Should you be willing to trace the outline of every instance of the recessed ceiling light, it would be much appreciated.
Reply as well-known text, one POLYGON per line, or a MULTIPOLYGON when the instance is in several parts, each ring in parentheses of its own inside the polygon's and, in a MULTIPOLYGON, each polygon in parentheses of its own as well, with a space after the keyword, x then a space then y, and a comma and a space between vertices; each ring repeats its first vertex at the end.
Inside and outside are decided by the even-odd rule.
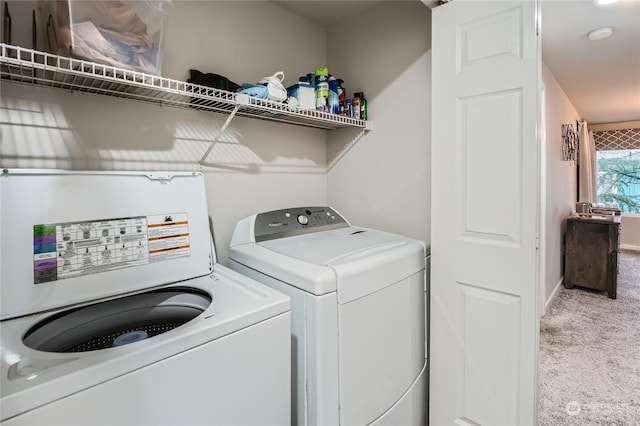
POLYGON ((589 32, 588 36, 590 40, 599 40, 607 38, 611 36, 613 31, 611 27, 602 27, 593 30, 589 32))
POLYGON ((612 4, 617 2, 619 0, 593 0, 593 3, 598 6, 604 6, 612 4))

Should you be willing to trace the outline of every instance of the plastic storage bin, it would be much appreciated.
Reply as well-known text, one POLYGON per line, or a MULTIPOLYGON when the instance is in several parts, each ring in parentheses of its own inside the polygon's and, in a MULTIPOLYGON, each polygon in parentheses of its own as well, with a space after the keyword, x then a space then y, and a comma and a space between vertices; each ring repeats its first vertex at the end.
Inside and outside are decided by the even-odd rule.
POLYGON ((165 29, 172 4, 170 0, 138 1, 121 1, 60 0, 40 2, 41 14, 44 21, 45 47, 49 52, 122 68, 161 76, 163 46, 165 29))

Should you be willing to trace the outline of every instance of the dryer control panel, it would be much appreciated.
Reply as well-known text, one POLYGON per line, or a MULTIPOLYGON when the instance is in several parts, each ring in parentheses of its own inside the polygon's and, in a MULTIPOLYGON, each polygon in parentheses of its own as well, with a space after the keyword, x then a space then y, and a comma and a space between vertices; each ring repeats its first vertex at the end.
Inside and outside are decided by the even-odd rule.
POLYGON ((328 230, 350 226, 348 222, 338 213, 333 209, 329 207, 300 207, 264 212, 256 215, 254 230, 255 240, 257 242, 328 230))

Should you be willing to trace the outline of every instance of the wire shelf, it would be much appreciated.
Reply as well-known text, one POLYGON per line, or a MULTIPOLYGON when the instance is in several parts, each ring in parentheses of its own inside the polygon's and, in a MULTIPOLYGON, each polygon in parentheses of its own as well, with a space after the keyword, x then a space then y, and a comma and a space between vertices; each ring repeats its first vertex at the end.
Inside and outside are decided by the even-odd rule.
POLYGON ((365 128, 366 121, 312 110, 299 110, 285 104, 213 88, 77 59, 60 56, 21 47, 0 43, 0 75, 3 79, 17 82, 111 96, 177 108, 225 113, 234 113, 239 116, 329 130, 348 127, 365 128))

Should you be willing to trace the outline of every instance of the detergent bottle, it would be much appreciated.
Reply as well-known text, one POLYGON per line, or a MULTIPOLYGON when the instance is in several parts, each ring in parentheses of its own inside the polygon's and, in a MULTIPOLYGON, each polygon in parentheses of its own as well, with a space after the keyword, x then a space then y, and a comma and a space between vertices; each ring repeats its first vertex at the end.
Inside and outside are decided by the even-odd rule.
POLYGON ((336 78, 329 73, 328 82, 329 86, 328 107, 328 112, 335 114, 339 114, 340 110, 339 109, 339 95, 338 90, 339 84, 336 78))
POLYGON ((329 87, 328 79, 329 77, 328 68, 317 68, 315 71, 316 99, 316 109, 319 111, 327 112, 328 107, 329 87))

